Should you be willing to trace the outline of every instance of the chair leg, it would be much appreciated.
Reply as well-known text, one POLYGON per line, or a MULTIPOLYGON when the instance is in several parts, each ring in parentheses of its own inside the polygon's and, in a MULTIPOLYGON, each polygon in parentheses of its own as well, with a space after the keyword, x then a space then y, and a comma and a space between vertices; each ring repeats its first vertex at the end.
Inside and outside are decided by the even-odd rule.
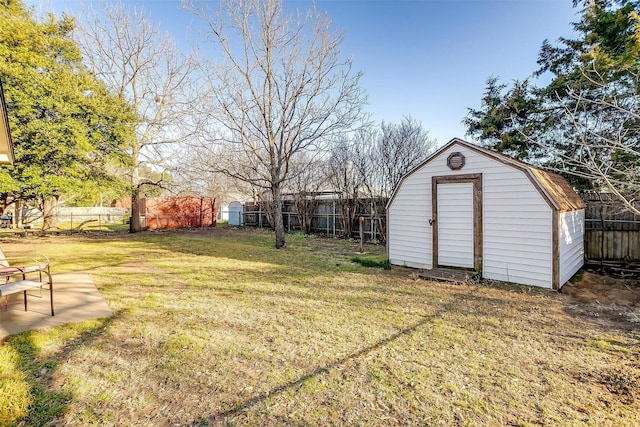
POLYGON ((23 291, 24 297, 24 303, 25 311, 27 311, 27 290, 25 290, 23 291))
POLYGON ((53 282, 51 278, 50 279, 49 285, 50 295, 51 314, 53 316, 54 316, 54 312, 53 297, 53 282))

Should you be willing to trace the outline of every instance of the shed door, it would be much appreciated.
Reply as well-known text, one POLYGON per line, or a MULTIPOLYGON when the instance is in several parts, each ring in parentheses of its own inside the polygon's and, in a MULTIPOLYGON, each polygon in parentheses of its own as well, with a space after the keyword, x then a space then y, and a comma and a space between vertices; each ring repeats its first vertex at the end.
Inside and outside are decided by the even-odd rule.
POLYGON ((438 229, 437 236, 438 240, 437 249, 438 265, 443 266, 474 268, 474 243, 473 239, 474 233, 473 225, 474 221, 473 204, 473 184, 470 182, 458 183, 438 184, 437 193, 437 201, 438 217, 436 222, 438 229))
POLYGON ((432 219, 431 223, 433 227, 433 266, 470 268, 482 272, 482 174, 461 174, 450 176, 438 176, 432 177, 432 219))

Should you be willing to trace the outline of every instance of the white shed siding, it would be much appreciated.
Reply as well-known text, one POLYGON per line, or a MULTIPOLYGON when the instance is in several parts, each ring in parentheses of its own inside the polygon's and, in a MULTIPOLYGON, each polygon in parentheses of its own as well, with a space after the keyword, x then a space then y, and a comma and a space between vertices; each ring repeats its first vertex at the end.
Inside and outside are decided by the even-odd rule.
POLYGON ((484 212, 483 247, 484 254, 483 277, 516 283, 548 287, 552 287, 552 210, 533 185, 524 172, 489 158, 486 159, 500 164, 504 170, 498 170, 484 174, 483 199, 484 212))
POLYGON ((432 268, 432 231, 428 221, 431 216, 431 184, 430 177, 426 176, 423 170, 419 170, 407 178, 395 197, 393 204, 389 208, 389 216, 394 219, 388 223, 388 230, 389 239, 388 244, 389 260, 393 264, 417 268, 432 268))
POLYGON ((483 277, 493 279, 546 287, 552 287, 552 209, 542 197, 523 171, 460 145, 453 145, 405 178, 396 193, 389 210, 391 220, 389 226, 389 260, 394 264, 422 268, 432 268, 432 240, 431 227, 428 222, 432 215, 431 196, 431 177, 436 176, 447 176, 479 173, 483 174, 483 277), (461 170, 453 171, 446 166, 446 159, 453 152, 461 152, 465 157, 465 165, 461 170))
POLYGON ((584 242, 585 210, 577 210, 579 211, 564 212, 559 214, 559 250, 560 254, 559 268, 560 272, 559 276, 559 285, 561 286, 569 280, 582 266, 584 262, 584 242))

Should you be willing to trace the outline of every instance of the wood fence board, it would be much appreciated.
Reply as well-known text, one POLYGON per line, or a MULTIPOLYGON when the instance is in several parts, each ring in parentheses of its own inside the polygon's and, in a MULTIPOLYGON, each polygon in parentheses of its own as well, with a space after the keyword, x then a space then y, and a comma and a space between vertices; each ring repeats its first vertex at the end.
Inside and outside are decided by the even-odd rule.
POLYGON ((581 195, 587 204, 585 211, 585 258, 599 260, 618 260, 623 261, 640 260, 640 217, 636 215, 620 202, 614 195, 606 193, 585 193, 581 195))

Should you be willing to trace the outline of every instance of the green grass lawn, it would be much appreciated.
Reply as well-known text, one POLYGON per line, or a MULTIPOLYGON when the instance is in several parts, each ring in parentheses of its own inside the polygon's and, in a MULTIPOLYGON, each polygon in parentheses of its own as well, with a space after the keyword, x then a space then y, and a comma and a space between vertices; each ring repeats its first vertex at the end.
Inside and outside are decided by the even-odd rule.
POLYGON ((638 425, 640 421, 640 334, 629 326, 580 315, 564 295, 522 287, 453 285, 416 280, 412 269, 365 267, 350 260, 355 255, 381 260, 382 247, 370 246, 367 254, 358 254, 357 242, 289 235, 287 250, 275 250, 273 234, 262 230, 224 229, 132 234, 106 233, 3 239, 4 252, 37 251, 50 255, 54 272, 88 271, 115 315, 109 318, 12 336, 0 343, 0 425, 294 425, 497 425, 638 425))

